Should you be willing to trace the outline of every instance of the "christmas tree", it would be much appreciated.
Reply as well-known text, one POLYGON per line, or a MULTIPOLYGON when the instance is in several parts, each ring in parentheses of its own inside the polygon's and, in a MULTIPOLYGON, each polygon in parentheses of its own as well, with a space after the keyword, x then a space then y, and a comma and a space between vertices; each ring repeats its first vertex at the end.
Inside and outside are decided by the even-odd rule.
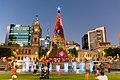
POLYGON ((60 7, 57 8, 58 14, 57 13, 56 23, 54 29, 54 34, 53 32, 52 40, 50 48, 50 52, 49 57, 58 58, 59 57, 60 58, 64 58, 68 57, 68 55, 66 49, 66 42, 64 36, 63 26, 61 18, 61 13, 60 15, 61 9, 60 7))

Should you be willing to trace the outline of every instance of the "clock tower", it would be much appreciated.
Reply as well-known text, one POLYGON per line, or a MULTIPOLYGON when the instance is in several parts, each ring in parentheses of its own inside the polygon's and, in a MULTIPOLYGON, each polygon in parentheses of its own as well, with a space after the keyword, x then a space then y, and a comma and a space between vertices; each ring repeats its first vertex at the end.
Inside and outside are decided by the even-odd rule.
POLYGON ((33 26, 33 30, 32 39, 32 46, 39 46, 39 41, 42 35, 42 30, 40 26, 40 24, 38 18, 36 18, 36 20, 33 26))

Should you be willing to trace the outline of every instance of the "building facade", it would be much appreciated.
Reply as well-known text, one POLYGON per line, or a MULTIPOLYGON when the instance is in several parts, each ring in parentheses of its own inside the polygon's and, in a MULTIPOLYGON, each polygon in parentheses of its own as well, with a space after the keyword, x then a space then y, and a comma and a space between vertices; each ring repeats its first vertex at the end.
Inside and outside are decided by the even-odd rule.
POLYGON ((85 34, 82 38, 82 49, 88 50, 89 49, 88 44, 88 34, 85 34))
POLYGON ((75 48, 78 52, 80 49, 80 45, 79 44, 74 42, 75 41, 70 40, 68 41, 66 41, 66 46, 67 50, 75 48))
POLYGON ((88 42, 89 50, 94 50, 99 42, 107 42, 106 34, 106 30, 104 26, 97 28, 93 30, 88 31, 88 42))
POLYGON ((48 39, 44 38, 40 38, 40 46, 45 48, 49 50, 50 46, 50 41, 48 39))
POLYGON ((16 44, 21 46, 26 45, 31 45, 32 43, 32 34, 33 30, 32 27, 28 26, 25 26, 13 24, 9 24, 7 27, 7 33, 5 43, 7 45, 11 45, 16 44))
POLYGON ((38 20, 39 19, 37 19, 33 27, 32 42, 32 46, 40 46, 39 43, 40 45, 40 41, 39 41, 42 35, 42 30, 40 26, 40 24, 38 20))
POLYGON ((96 62, 98 57, 98 52, 94 51, 84 50, 82 50, 78 52, 78 59, 77 57, 78 61, 87 59, 91 60, 92 59, 94 59, 96 62))
POLYGON ((50 46, 50 37, 49 32, 50 34, 50 29, 48 27, 47 32, 47 34, 45 38, 40 38, 40 46, 45 48, 45 49, 49 50, 50 46))
POLYGON ((115 45, 111 45, 110 42, 103 42, 105 43, 101 42, 97 45, 100 45, 96 47, 95 51, 98 52, 99 58, 104 58, 105 57, 104 54, 104 49, 113 48, 117 48, 117 46, 115 45))
POLYGON ((42 30, 40 26, 40 24, 37 18, 33 26, 33 27, 26 26, 22 26, 10 25, 7 30, 8 30, 7 33, 8 35, 6 37, 6 45, 2 46, 5 47, 10 48, 17 53, 17 59, 19 60, 23 60, 24 58, 32 60, 36 60, 40 58, 40 53, 41 55, 40 51, 41 51, 40 43, 40 39, 42 35, 42 30))

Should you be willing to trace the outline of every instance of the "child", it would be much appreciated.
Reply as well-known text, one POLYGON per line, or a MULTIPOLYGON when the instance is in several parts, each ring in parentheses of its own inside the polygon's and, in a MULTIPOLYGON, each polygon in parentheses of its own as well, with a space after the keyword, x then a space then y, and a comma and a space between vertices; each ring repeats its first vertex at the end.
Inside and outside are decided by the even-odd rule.
POLYGON ((110 73, 110 63, 108 63, 107 66, 108 69, 108 73, 110 73))
POLYGON ((17 78, 17 66, 15 66, 12 71, 12 80, 16 80, 17 78))

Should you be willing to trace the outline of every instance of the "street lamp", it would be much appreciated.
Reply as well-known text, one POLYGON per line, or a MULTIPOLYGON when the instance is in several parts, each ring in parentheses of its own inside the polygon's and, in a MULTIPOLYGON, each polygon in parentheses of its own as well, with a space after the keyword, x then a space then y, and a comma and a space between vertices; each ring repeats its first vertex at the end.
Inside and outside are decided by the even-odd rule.
POLYGON ((16 51, 18 52, 18 48, 16 51))
POLYGON ((35 54, 38 54, 38 52, 35 52, 35 54))

